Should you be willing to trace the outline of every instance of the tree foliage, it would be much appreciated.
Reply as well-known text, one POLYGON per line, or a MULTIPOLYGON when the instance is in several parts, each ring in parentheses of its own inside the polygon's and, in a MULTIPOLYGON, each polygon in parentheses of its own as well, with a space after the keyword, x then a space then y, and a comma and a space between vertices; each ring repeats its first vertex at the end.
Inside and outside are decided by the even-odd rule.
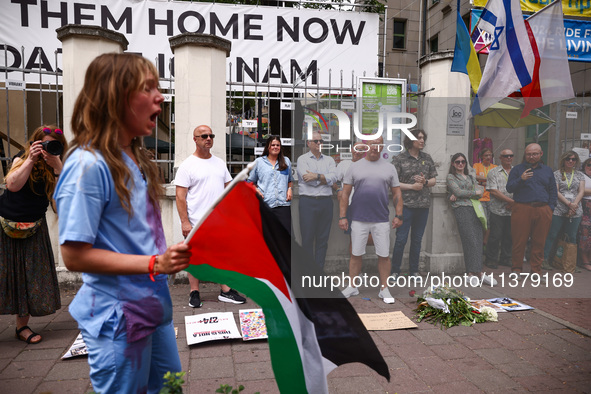
POLYGON ((260 5, 278 7, 280 6, 296 8, 298 7, 310 9, 332 9, 336 10, 375 13, 383 14, 386 6, 378 0, 343 0, 340 2, 336 2, 328 0, 316 0, 317 2, 322 1, 324 4, 312 3, 304 3, 287 2, 272 0, 223 0, 207 1, 183 0, 181 1, 200 2, 206 2, 251 5, 260 5), (365 7, 356 7, 359 5, 363 5, 365 7))

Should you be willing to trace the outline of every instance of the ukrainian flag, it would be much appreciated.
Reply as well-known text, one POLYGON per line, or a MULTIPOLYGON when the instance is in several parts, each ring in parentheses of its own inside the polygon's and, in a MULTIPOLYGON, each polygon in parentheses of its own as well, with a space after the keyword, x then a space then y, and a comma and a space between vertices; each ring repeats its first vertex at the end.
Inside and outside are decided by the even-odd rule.
POLYGON ((468 75, 471 83, 472 90, 476 93, 480 84, 482 75, 478 58, 466 26, 460 15, 460 0, 457 0, 457 13, 456 36, 454 55, 451 70, 453 72, 460 72, 468 75))

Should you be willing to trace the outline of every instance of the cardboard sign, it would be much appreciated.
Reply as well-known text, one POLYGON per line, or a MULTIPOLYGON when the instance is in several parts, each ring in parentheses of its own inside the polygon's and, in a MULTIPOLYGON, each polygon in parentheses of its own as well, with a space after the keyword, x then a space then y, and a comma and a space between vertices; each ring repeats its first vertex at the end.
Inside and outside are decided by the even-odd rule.
POLYGON ((215 340, 220 340, 236 338, 241 338, 232 312, 215 312, 189 316, 185 316, 185 322, 187 341, 188 345, 215 340))
POLYGON ((417 325, 413 322, 400 311, 394 311, 396 312, 378 313, 358 314, 363 323, 368 331, 374 330, 392 330, 412 328, 417 328, 417 325))
POLYGON ((244 341, 256 339, 268 339, 267 330, 265 321, 265 317, 263 313, 262 309, 249 309, 247 310, 239 310, 240 330, 241 328, 242 336, 244 341))

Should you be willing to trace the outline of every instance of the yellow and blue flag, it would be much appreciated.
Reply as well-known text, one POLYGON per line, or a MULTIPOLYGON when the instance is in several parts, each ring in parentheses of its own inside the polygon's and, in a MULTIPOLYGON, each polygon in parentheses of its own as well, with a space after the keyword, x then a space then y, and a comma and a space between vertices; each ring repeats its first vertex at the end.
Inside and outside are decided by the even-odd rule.
POLYGON ((457 0, 457 13, 456 36, 454 55, 451 70, 453 72, 460 72, 468 75, 471 83, 472 90, 476 93, 480 84, 482 75, 479 62, 470 35, 466 26, 460 15, 460 0, 457 0))

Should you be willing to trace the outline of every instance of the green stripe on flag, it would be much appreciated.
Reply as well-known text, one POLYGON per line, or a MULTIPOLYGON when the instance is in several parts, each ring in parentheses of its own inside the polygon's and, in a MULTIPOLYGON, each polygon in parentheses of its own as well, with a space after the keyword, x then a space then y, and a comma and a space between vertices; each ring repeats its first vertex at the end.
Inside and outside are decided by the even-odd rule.
MULTIPOLYGON (((232 271, 218 269, 206 264, 191 265, 185 270, 201 280, 225 284, 243 293, 262 307, 266 322, 271 360, 277 384, 281 393, 307 393, 304 371, 302 364, 302 358, 289 320, 280 302, 272 289, 265 283, 260 280, 232 271)), ((297 302, 293 307, 298 308, 297 302)))

